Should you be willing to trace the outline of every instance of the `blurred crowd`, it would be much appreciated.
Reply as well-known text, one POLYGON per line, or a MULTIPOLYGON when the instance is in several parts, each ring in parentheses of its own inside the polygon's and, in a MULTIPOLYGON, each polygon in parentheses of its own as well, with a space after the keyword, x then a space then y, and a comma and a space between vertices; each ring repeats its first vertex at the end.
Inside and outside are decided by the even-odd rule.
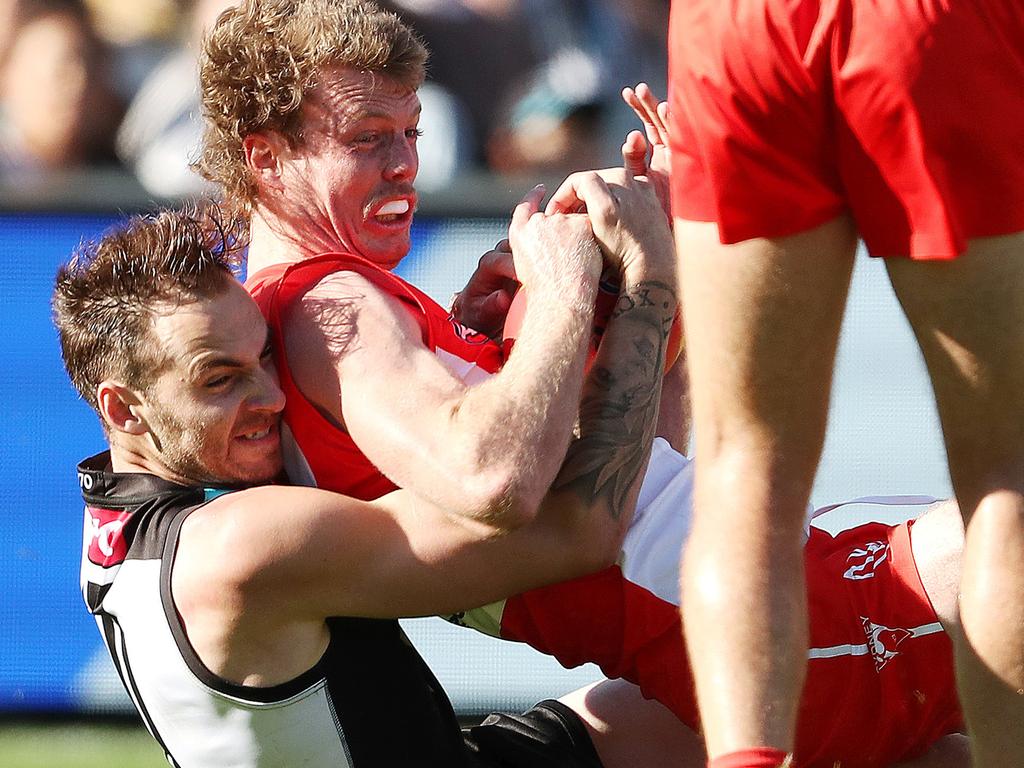
MULTIPOLYGON (((423 109, 419 187, 426 191, 443 187, 462 174, 474 171, 551 177, 571 170, 616 163, 622 138, 635 126, 632 114, 619 100, 620 88, 643 80, 665 93, 668 0, 379 0, 379 4, 401 15, 416 28, 431 50, 428 81, 420 93, 423 109)), ((202 34, 234 0, 0 0, 0 180, 9 184, 70 170, 93 167, 123 167, 156 197, 181 197, 204 192, 204 182, 190 168, 201 138, 196 61, 202 34)))

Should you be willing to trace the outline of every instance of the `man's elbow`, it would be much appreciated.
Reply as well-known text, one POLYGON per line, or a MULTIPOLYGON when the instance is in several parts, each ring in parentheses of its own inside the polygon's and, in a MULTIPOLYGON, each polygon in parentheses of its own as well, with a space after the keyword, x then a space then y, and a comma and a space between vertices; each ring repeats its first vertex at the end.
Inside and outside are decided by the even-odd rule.
POLYGON ((530 524, 536 520, 541 502, 541 495, 526 488, 519 481, 515 472, 498 469, 482 472, 467 480, 464 486, 466 510, 469 516, 500 531, 509 532, 530 524))

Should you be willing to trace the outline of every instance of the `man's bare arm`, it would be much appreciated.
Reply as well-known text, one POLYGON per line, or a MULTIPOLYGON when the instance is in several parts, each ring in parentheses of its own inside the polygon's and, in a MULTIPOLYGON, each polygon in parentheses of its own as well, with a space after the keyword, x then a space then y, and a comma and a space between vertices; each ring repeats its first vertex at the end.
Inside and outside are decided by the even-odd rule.
POLYGON ((610 515, 617 520, 631 513, 656 430, 666 343, 676 304, 676 296, 673 284, 659 279, 642 279, 623 287, 594 364, 586 381, 580 412, 580 436, 571 447, 551 491, 571 490, 590 503, 603 498, 610 515))
POLYGON ((205 661, 235 680, 258 680, 262 685, 285 679, 318 656, 325 641, 323 618, 334 615, 393 617, 452 612, 603 567, 613 560, 630 515, 647 457, 656 413, 667 332, 675 309, 673 288, 661 280, 661 273, 672 270, 660 261, 648 266, 643 258, 632 260, 620 302, 586 386, 578 439, 574 441, 564 471, 530 523, 511 531, 499 523, 456 516, 409 491, 399 491, 369 504, 314 488, 262 487, 226 496, 192 513, 182 530, 172 587, 185 624, 200 628, 192 638, 205 661), (254 671, 272 667, 276 676, 261 677, 254 671))
POLYGON ((534 214, 539 197, 531 209, 517 208, 512 234, 524 281, 533 297, 524 320, 523 339, 499 374, 473 387, 459 379, 424 345, 420 328, 401 304, 359 276, 348 273, 330 276, 306 296, 299 310, 286 319, 286 343, 290 365, 301 389, 330 418, 349 433, 366 456, 400 487, 412 489, 444 510, 479 519, 498 513, 513 526, 528 520, 550 483, 568 445, 581 388, 584 343, 589 334, 600 259, 586 220, 579 215, 548 218, 534 214))

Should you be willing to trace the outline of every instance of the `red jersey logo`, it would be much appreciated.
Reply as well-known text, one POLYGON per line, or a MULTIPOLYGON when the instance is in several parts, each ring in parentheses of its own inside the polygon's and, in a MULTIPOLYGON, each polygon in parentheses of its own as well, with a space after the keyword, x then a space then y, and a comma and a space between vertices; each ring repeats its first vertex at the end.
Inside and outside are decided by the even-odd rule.
POLYGON ((865 543, 862 547, 855 547, 848 556, 847 561, 850 565, 842 576, 849 580, 861 580, 873 578, 878 567, 887 560, 889 553, 889 545, 881 540, 865 543))
POLYGON ((876 671, 880 670, 899 654, 898 647, 907 639, 914 636, 913 632, 904 628, 891 628, 874 623, 865 617, 860 617, 867 639, 868 650, 874 659, 876 671))
POLYGON ((482 345, 492 341, 488 336, 461 324, 455 319, 453 315, 449 315, 448 318, 454 332, 455 336, 470 345, 482 345))
POLYGON ((103 567, 108 567, 122 563, 127 554, 127 543, 122 535, 122 529, 131 516, 132 512, 107 510, 99 508, 87 507, 87 532, 91 537, 88 548, 88 558, 90 562, 103 567))

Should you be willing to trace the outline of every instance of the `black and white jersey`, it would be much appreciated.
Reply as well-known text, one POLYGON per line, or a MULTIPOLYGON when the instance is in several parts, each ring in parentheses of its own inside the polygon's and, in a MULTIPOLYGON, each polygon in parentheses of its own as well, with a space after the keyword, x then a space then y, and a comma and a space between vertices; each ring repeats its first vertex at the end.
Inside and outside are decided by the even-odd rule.
POLYGON ((221 679, 206 669, 191 647, 170 595, 171 573, 180 527, 190 512, 229 490, 181 486, 144 473, 110 473, 108 452, 84 461, 78 468, 85 508, 81 582, 83 593, 123 683, 150 732, 162 746, 171 764, 183 768, 295 768, 367 768, 371 766, 464 766, 466 758, 460 731, 450 704, 435 678, 403 633, 397 621, 340 617, 327 620, 331 638, 325 654, 316 665, 290 682, 270 687, 241 686, 221 679))

